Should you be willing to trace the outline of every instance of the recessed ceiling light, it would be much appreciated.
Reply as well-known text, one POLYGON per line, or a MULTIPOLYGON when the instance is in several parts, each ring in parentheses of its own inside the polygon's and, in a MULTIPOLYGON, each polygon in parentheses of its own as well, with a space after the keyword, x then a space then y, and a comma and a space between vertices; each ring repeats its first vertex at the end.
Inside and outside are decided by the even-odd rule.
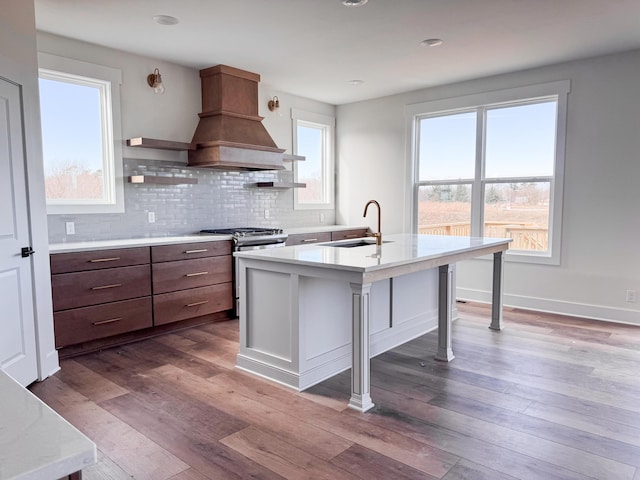
POLYGON ((430 39, 426 39, 421 42, 421 45, 427 47, 434 47, 442 45, 444 43, 443 40, 436 38, 432 38, 430 39))
POLYGON ((341 2, 344 6, 351 7, 357 7, 365 5, 368 1, 369 0, 341 0, 341 2))
POLYGON ((179 21, 176 17, 165 15, 155 15, 154 17, 153 15, 153 20, 160 25, 166 26, 175 25, 179 23, 179 21))
POLYGON ((359 86, 363 84, 364 82, 364 81, 359 79, 356 79, 348 81, 348 84, 352 86, 359 86))

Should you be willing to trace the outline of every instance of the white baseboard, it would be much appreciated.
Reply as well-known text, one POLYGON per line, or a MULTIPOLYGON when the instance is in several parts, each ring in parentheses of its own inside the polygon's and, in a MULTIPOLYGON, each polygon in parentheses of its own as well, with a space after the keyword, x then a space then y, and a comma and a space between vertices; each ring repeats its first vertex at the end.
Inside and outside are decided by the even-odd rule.
MULTIPOLYGON (((510 294, 504 293, 503 304, 506 306, 530 310, 591 319, 610 322, 634 325, 640 325, 640 312, 635 310, 580 303, 510 294)), ((491 303, 491 292, 487 291, 457 287, 456 292, 456 298, 460 300, 473 301, 481 303, 491 303)))

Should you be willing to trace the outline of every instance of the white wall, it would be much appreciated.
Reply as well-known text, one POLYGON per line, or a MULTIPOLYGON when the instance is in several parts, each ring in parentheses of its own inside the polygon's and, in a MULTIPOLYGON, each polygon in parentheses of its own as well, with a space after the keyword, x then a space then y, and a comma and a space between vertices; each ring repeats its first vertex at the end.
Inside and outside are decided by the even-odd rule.
MULTIPOLYGON (((198 70, 158 60, 38 31, 38 51, 121 69, 123 81, 121 87, 122 140, 140 136, 175 141, 190 142, 199 119, 198 115, 201 111, 201 84, 198 70), (146 84, 146 76, 158 67, 165 86, 165 94, 158 95, 146 84)), ((263 83, 259 83, 259 114, 265 118, 263 123, 278 146, 291 152, 292 136, 290 109, 295 108, 335 116, 335 106, 278 91, 263 83), (275 95, 280 98, 280 108, 272 113, 267 109, 267 101, 275 95)), ((176 153, 150 149, 140 149, 124 147, 123 156, 127 158, 142 158, 162 160, 176 160, 176 153)), ((186 163, 186 151, 178 155, 186 163)))
POLYGON ((24 128, 28 194, 30 207, 29 220, 32 246, 36 253, 32 258, 34 302, 34 309, 36 328, 36 341, 38 356, 38 378, 42 380, 58 369, 58 356, 54 346, 54 338, 48 248, 48 242, 44 188, 44 175, 42 165, 42 148, 41 144, 36 42, 34 4, 30 1, 22 1, 0 0, 0 76, 21 85, 22 91, 24 128))
MULTIPOLYGON (((505 304, 527 308, 640 324, 640 304, 625 302, 626 289, 640 290, 640 249, 637 242, 640 235, 640 74, 640 51, 633 51, 422 90, 338 107, 337 119, 339 190, 337 218, 342 223, 359 223, 366 200, 376 198, 382 203, 383 233, 408 231, 410 192, 406 185, 407 163, 404 108, 407 104, 565 79, 571 80, 568 109, 562 245, 560 266, 507 263, 505 270, 505 304)), ((489 302, 491 262, 478 260, 460 264, 458 270, 458 297, 489 302)))

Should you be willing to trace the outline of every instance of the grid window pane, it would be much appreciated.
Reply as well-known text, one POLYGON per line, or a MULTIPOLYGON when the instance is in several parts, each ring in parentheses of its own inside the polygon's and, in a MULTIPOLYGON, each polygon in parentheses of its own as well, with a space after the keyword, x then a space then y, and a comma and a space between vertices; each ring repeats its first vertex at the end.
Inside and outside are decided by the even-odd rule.
POLYGON ((484 237, 513 238, 510 249, 514 250, 537 251, 544 252, 549 250, 550 182, 530 182, 526 183, 489 183, 485 185, 484 226, 484 237))
POLYGON ((423 234, 463 236, 469 236, 471 225, 471 185, 465 184, 452 185, 420 186, 418 194, 418 233, 423 234))
POLYGON ((102 123, 101 93, 100 88, 68 82, 41 78, 39 82, 46 197, 49 200, 70 200, 101 201, 105 196, 102 123))
POLYGON ((476 144, 476 112, 440 116, 420 119, 419 126, 419 181, 473 179, 475 172, 476 144))
POLYGON ((555 100, 541 103, 488 109, 486 124, 486 149, 485 178, 531 177, 552 176, 554 172, 557 104, 555 100))

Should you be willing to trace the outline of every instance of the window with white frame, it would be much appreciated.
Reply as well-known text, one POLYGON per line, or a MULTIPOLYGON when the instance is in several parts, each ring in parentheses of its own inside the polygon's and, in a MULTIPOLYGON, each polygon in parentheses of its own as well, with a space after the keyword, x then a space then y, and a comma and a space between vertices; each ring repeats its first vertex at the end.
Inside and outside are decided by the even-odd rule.
POLYGON ((294 181, 306 184, 306 188, 296 188, 294 194, 294 208, 301 209, 333 208, 334 202, 334 138, 335 118, 324 115, 292 109, 294 151, 297 155, 304 156, 306 160, 293 163, 294 181))
POLYGON ((119 90, 121 74, 119 70, 47 54, 39 53, 39 86, 45 186, 48 213, 103 213, 124 211, 120 123, 119 90))
POLYGON ((414 231, 424 234, 512 238, 508 258, 529 262, 559 264, 566 113, 566 102, 570 82, 564 81, 408 106, 408 115, 412 130, 413 193, 413 215, 414 231))

